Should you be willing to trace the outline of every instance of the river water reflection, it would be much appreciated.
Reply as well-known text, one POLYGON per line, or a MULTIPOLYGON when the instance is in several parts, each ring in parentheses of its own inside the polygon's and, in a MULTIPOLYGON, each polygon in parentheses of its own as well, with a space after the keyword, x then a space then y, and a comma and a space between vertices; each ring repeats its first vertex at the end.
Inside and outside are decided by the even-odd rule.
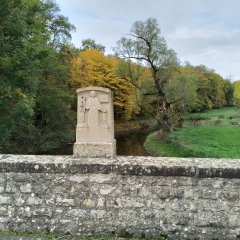
POLYGON ((144 147, 144 143, 148 134, 149 133, 143 132, 138 132, 123 136, 116 138, 117 142, 117 155, 134 156, 147 156, 149 155, 145 149, 144 147))
MULTIPOLYGON (((145 131, 140 131, 138 132, 132 133, 124 136, 116 137, 117 145, 117 155, 134 156, 147 156, 149 155, 143 146, 147 136, 149 133, 145 131)), ((73 145, 71 144, 67 144, 58 148, 44 153, 44 154, 53 155, 72 155, 73 153, 73 145)))

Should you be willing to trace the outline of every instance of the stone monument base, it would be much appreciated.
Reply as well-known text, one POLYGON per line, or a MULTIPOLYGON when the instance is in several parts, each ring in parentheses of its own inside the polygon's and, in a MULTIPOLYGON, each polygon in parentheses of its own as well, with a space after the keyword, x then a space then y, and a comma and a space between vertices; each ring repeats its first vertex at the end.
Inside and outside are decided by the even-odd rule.
POLYGON ((115 140, 111 143, 97 142, 87 143, 89 142, 76 142, 73 147, 73 156, 76 157, 82 157, 89 158, 87 157, 94 158, 102 158, 100 157, 109 158, 114 158, 116 155, 116 140, 114 139, 115 140))

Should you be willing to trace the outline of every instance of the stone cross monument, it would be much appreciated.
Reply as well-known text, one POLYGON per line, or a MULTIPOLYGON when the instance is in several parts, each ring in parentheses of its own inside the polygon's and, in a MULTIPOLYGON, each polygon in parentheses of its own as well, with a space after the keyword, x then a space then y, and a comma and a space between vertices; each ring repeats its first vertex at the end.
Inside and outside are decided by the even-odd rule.
POLYGON ((116 153, 116 141, 114 138, 114 132, 113 103, 112 92, 108 89, 100 87, 88 87, 77 89, 78 104, 77 113, 76 143, 74 144, 73 151, 73 155, 76 157, 106 157, 111 158, 115 157, 116 153))

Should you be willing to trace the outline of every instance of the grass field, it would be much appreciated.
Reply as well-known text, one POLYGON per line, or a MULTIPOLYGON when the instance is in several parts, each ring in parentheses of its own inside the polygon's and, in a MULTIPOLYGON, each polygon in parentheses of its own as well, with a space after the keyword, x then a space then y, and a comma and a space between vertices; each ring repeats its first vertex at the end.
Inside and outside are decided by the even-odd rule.
MULTIPOLYGON (((131 234, 124 232, 126 231, 121 232, 121 230, 118 234, 109 236, 74 236, 61 234, 41 233, 31 233, 33 234, 27 233, 19 233, 6 231, 0 230, 0 239, 8 239, 21 240, 19 239, 26 240, 35 240, 33 239, 40 240, 46 240, 50 239, 55 240, 102 240, 121 240, 125 239, 130 240, 137 240, 140 238, 134 238, 131 234)), ((158 240, 170 240, 170 238, 159 236, 159 237, 151 238, 147 238, 145 239, 158 240)))
POLYGON ((233 108, 223 108, 221 109, 217 109, 211 110, 201 113, 188 114, 184 116, 185 121, 182 128, 176 130, 171 133, 169 142, 162 142, 158 140, 156 132, 147 137, 145 144, 146 149, 153 155, 161 156, 184 157, 204 157, 227 158, 240 158, 240 112, 233 108))

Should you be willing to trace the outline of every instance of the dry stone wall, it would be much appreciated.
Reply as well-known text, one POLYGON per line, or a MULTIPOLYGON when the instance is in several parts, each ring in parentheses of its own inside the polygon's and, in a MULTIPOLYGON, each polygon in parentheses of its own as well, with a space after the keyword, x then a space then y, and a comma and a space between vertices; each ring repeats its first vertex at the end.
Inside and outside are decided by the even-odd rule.
POLYGON ((42 156, 0 155, 0 229, 22 232, 55 232, 76 234, 106 234, 133 235, 137 237, 154 237, 162 235, 166 235, 176 239, 238 239, 240 235, 240 160, 220 159, 188 159, 141 157, 118 157, 114 159, 76 159, 69 156, 42 156))

